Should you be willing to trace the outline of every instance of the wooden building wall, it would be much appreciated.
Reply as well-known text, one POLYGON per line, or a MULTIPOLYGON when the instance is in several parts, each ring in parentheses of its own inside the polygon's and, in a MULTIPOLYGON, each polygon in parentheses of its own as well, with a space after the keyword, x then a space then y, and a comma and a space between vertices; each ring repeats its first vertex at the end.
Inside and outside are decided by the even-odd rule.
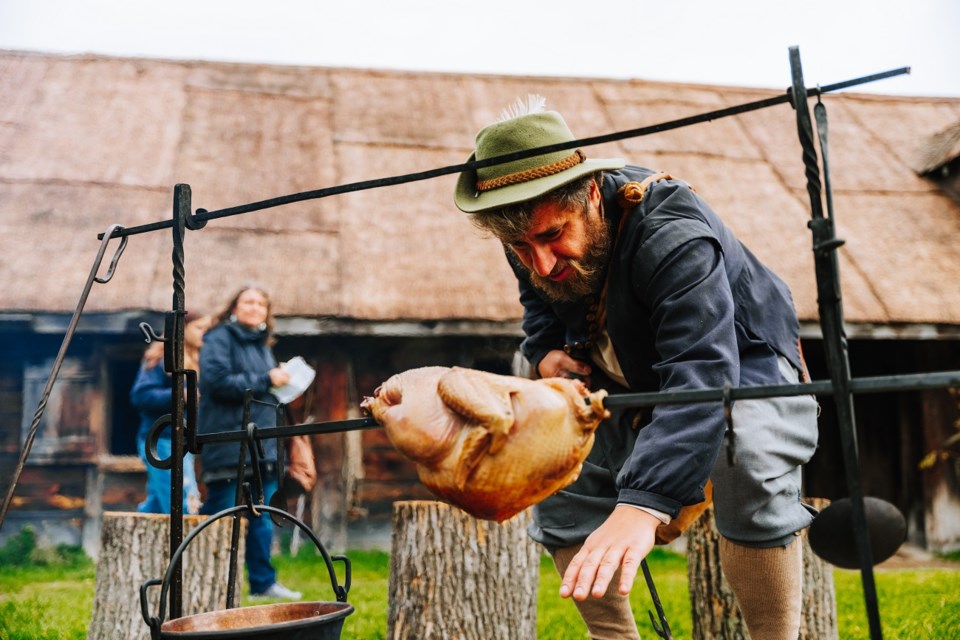
MULTIPOLYGON (((57 388, 59 399, 48 405, 44 426, 18 487, 12 509, 1 535, 5 537, 31 522, 52 542, 85 542, 89 550, 96 545, 99 514, 106 510, 132 510, 143 497, 144 472, 139 458, 116 452, 133 443, 136 426, 126 398, 143 347, 142 338, 130 332, 114 336, 82 336, 71 349, 57 388)), ((960 548, 960 493, 956 453, 921 471, 920 461, 958 431, 958 399, 947 390, 861 395, 855 401, 862 477, 866 494, 892 501, 907 516, 911 540, 934 550, 960 548)), ((359 417, 359 401, 394 373, 423 365, 458 365, 506 373, 518 341, 514 337, 281 336, 275 348, 281 361, 300 354, 317 369, 317 378, 308 393, 292 407, 296 422, 324 422, 359 417)), ((357 531, 387 528, 394 500, 431 497, 418 480, 413 465, 395 451, 380 428, 353 432, 312 436, 320 478, 306 503, 304 518, 331 548, 342 550, 356 543, 357 531)), ((55 355, 62 335, 28 336, 0 328, 0 347, 7 356, 0 361, 0 491, 5 489, 46 377, 41 364, 55 355)), ((855 377, 956 369, 960 363, 960 340, 863 340, 850 340, 851 367, 855 377)), ((835 499, 847 495, 832 397, 822 397, 820 447, 805 474, 808 495, 835 499)), ((820 340, 805 340, 804 348, 813 379, 828 379, 820 340)))
MULTIPOLYGON (((955 450, 953 458, 938 460, 931 468, 921 469, 921 462, 929 452, 943 447, 944 442, 960 428, 960 411, 956 395, 948 389, 856 395, 854 400, 861 481, 865 495, 878 497, 896 505, 907 519, 909 540, 933 551, 949 551, 960 548, 960 478, 956 462, 960 451, 955 450)), ((954 370, 960 369, 960 342, 953 340, 858 340, 848 341, 852 377, 866 377, 954 370)), ((821 408, 819 449, 804 471, 807 495, 833 499, 848 496, 833 396, 819 398, 821 408)), ((804 351, 813 379, 829 379, 821 341, 806 341, 804 351)))
MULTIPOLYGON (((45 406, 34 443, 20 479, 0 539, 5 538, 27 524, 34 526, 43 543, 91 544, 96 542, 98 518, 103 509, 121 510, 132 509, 142 497, 143 466, 135 455, 136 419, 126 399, 143 348, 133 335, 97 334, 77 335, 71 344, 45 406)), ((6 493, 24 442, 31 426, 63 337, 54 326, 49 332, 33 332, 18 323, 0 323, 0 352, 5 353, 0 366, 0 491, 6 493)))

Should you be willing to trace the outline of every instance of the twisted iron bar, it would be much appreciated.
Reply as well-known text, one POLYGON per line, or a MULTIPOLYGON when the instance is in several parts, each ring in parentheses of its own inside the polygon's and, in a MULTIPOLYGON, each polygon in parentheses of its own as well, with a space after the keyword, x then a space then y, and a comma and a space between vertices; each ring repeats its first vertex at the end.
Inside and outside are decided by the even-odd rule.
MULTIPOLYGON (((173 279, 172 312, 167 323, 172 329, 172 335, 168 332, 167 337, 172 339, 165 349, 165 368, 172 378, 171 397, 172 404, 171 439, 171 512, 169 534, 169 543, 171 551, 179 546, 183 538, 183 462, 185 451, 184 406, 184 391, 185 381, 184 368, 185 316, 185 260, 184 241, 191 208, 191 188, 185 184, 179 184, 174 188, 172 229, 173 243, 172 255, 173 279)), ((170 618, 179 618, 182 614, 182 562, 178 556, 171 567, 170 592, 170 618)), ((195 425, 190 425, 191 432, 195 432, 195 425)))
MULTIPOLYGON (((865 512, 864 497, 859 468, 853 396, 850 387, 851 376, 846 337, 843 326, 843 314, 837 250, 843 243, 835 237, 834 216, 824 217, 822 206, 822 192, 817 155, 798 46, 789 49, 798 135, 801 143, 812 216, 809 225, 812 232, 814 261, 818 295, 818 306, 825 350, 832 383, 847 487, 850 496, 853 530, 859 561, 862 584, 871 640, 878 640, 882 637, 870 541, 865 512)), ((820 138, 824 175, 829 187, 829 175, 826 150, 827 145, 826 115, 821 103, 821 119, 820 138)), ((828 202, 832 203, 828 191, 828 202)))

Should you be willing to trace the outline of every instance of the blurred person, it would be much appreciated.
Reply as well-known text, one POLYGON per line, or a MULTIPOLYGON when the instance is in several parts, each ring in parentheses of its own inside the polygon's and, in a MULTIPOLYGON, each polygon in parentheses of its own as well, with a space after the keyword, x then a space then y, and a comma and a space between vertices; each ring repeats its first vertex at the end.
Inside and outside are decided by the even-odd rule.
MULTIPOLYGON (((208 331, 200 357, 203 374, 200 384, 199 433, 209 433, 240 430, 242 426, 244 392, 251 389, 254 401, 249 408, 249 419, 259 427, 277 426, 277 400, 270 392, 271 387, 281 386, 289 382, 289 374, 279 367, 272 350, 274 322, 269 295, 257 286, 245 286, 238 291, 215 319, 215 325, 208 331)), ((273 529, 272 519, 266 513, 254 518, 248 513, 245 560, 251 596, 297 600, 302 595, 280 584, 270 558, 273 529)), ((206 444, 201 453, 202 480, 208 491, 201 513, 211 515, 236 505, 238 454, 237 443, 206 444)), ((263 440, 264 455, 260 461, 260 476, 263 483, 264 503, 268 504, 278 488, 276 462, 277 444, 275 439, 263 440)), ((247 451, 246 480, 252 480, 253 473, 247 451)))
MULTIPOLYGON (((172 375, 166 372, 163 365, 164 343, 158 341, 152 343, 146 350, 130 393, 131 404, 140 412, 140 423, 137 435, 137 450, 147 469, 146 499, 138 505, 137 512, 169 514, 171 509, 170 482, 171 478, 170 469, 160 469, 151 465, 146 457, 146 443, 150 428, 159 418, 172 412, 172 375)), ((184 344, 184 363, 185 369, 198 371, 200 350, 205 332, 213 322, 210 316, 187 312, 185 317, 184 344)), ((188 452, 183 459, 183 513, 195 514, 199 512, 200 498, 195 472, 194 456, 188 452)), ((157 454, 159 459, 169 458, 172 448, 170 428, 168 426, 157 439, 157 454)))

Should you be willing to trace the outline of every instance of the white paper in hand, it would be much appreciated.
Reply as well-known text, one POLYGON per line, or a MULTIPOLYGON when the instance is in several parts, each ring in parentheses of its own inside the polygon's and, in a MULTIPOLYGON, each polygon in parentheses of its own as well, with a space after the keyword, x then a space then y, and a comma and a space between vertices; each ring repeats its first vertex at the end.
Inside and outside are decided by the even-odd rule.
POLYGON ((281 403, 287 404, 300 397, 313 381, 315 376, 315 370, 308 365, 302 357, 296 356, 288 361, 280 364, 280 367, 290 374, 290 379, 285 385, 278 387, 273 387, 269 390, 281 403))

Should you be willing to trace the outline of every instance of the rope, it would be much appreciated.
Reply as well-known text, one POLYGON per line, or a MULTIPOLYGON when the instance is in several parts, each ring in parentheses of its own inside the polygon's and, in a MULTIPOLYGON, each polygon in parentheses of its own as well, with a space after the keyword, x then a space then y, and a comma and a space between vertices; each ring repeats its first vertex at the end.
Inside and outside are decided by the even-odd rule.
POLYGON ((586 160, 585 156, 578 148, 573 154, 559 161, 546 165, 508 174, 488 180, 477 180, 476 185, 477 192, 482 192, 506 186, 522 183, 556 174, 580 164, 586 160))

